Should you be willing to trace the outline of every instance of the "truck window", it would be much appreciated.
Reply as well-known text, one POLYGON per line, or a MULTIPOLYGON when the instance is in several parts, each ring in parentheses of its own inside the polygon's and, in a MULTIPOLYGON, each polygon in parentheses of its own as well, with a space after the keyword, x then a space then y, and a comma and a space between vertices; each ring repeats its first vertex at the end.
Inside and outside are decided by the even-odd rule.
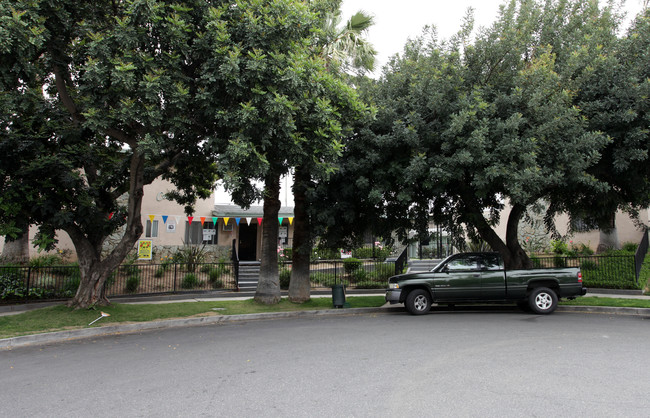
POLYGON ((498 254, 485 254, 483 258, 483 269, 493 271, 497 270, 501 270, 504 268, 501 264, 501 260, 498 254))
POLYGON ((480 270, 480 258, 475 255, 467 255, 455 258, 447 263, 447 268, 450 272, 457 271, 480 270))

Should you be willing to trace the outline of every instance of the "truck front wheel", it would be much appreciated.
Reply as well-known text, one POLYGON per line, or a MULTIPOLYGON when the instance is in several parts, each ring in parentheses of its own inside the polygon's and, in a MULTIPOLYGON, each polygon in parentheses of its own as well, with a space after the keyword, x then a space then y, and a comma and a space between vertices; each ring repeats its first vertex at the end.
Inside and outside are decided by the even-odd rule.
POLYGON ((556 309, 558 301, 557 294, 551 289, 543 287, 533 288, 528 297, 529 306, 534 313, 539 314, 550 314, 556 309))
POLYGON ((405 302, 405 306, 408 312, 414 315, 418 315, 425 314, 430 310, 431 304, 431 298, 427 291, 423 289, 413 289, 408 295, 405 302))

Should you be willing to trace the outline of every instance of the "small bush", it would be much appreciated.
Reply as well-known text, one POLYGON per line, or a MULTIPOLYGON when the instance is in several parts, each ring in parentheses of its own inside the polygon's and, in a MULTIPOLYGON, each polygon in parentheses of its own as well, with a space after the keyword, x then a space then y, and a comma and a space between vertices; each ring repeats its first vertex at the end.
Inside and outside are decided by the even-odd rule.
POLYGON ((551 249, 553 253, 561 255, 561 254, 565 254, 569 251, 568 246, 564 241, 558 240, 552 240, 551 243, 551 249))
POLYGON ((163 276, 165 272, 165 268, 161 266, 159 267, 158 267, 154 274, 154 277, 159 278, 163 276))
POLYGON ((364 282, 359 282, 355 285, 357 289, 383 289, 387 287, 386 283, 377 282, 373 281, 362 281, 364 282))
POLYGON ((138 290, 140 283, 140 279, 139 275, 135 274, 129 276, 126 282, 125 290, 129 293, 134 293, 138 290))
POLYGON ((361 267, 362 263, 361 261, 355 258, 348 258, 343 261, 343 263, 344 269, 347 274, 351 274, 353 273, 361 267))
POLYGON ((638 245, 637 243, 631 242, 625 242, 627 243, 623 243, 622 248, 623 251, 634 253, 637 251, 638 245))
POLYGON ((50 267, 62 263, 61 257, 55 254, 45 254, 47 255, 42 255, 29 259, 29 266, 38 268, 41 267, 50 267))
POLYGON ((554 266, 557 267, 566 267, 567 265, 566 257, 558 255, 554 257, 554 266))
POLYGON ((282 269, 280 272, 279 276, 280 288, 284 290, 286 290, 289 288, 291 275, 291 270, 287 269, 282 269))
POLYGON ((594 270, 598 268, 598 267, 597 263, 591 260, 585 260, 580 263, 580 267, 582 271, 589 270, 594 270))
POLYGON ((0 299, 6 299, 21 298, 25 296, 26 287, 23 278, 22 272, 18 270, 12 271, 4 271, 0 270, 0 299))
POLYGON ((354 283, 358 283, 366 281, 368 279, 368 275, 366 271, 362 269, 357 269, 351 273, 351 278, 354 283))
POLYGON ((187 273, 184 277, 182 281, 181 286, 183 289, 192 289, 198 287, 200 283, 198 277, 193 273, 187 273))
POLYGON ((63 285, 62 291, 66 294, 70 294, 70 297, 74 295, 78 289, 80 284, 80 277, 77 273, 77 275, 71 277, 66 280, 63 285))
POLYGON ((378 281, 387 281, 391 276, 395 275, 395 265, 391 263, 387 264, 379 264, 375 265, 375 269, 369 273, 373 280, 378 281))

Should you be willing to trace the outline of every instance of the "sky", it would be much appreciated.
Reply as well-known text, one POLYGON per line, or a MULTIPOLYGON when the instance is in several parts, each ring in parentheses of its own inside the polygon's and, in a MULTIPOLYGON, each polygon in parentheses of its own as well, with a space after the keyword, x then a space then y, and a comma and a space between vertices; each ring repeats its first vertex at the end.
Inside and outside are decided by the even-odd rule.
MULTIPOLYGON (((374 16, 375 24, 369 31, 367 37, 378 52, 376 63, 375 75, 379 75, 382 67, 391 56, 402 51, 407 39, 416 37, 420 35, 424 26, 428 24, 436 26, 440 38, 448 38, 458 31, 466 12, 469 7, 474 8, 475 28, 490 26, 497 16, 499 7, 506 0, 352 0, 343 0, 342 7, 343 19, 346 20, 360 9, 374 16)), ((625 0, 625 7, 629 15, 635 16, 641 9, 643 0, 625 0)))

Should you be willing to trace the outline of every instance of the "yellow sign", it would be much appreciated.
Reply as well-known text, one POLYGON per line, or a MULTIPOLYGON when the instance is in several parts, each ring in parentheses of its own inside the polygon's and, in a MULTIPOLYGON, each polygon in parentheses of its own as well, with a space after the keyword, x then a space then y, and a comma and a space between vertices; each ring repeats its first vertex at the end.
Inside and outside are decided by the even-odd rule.
POLYGON ((153 259, 152 258, 152 240, 139 240, 138 243, 138 259, 149 260, 153 259))

